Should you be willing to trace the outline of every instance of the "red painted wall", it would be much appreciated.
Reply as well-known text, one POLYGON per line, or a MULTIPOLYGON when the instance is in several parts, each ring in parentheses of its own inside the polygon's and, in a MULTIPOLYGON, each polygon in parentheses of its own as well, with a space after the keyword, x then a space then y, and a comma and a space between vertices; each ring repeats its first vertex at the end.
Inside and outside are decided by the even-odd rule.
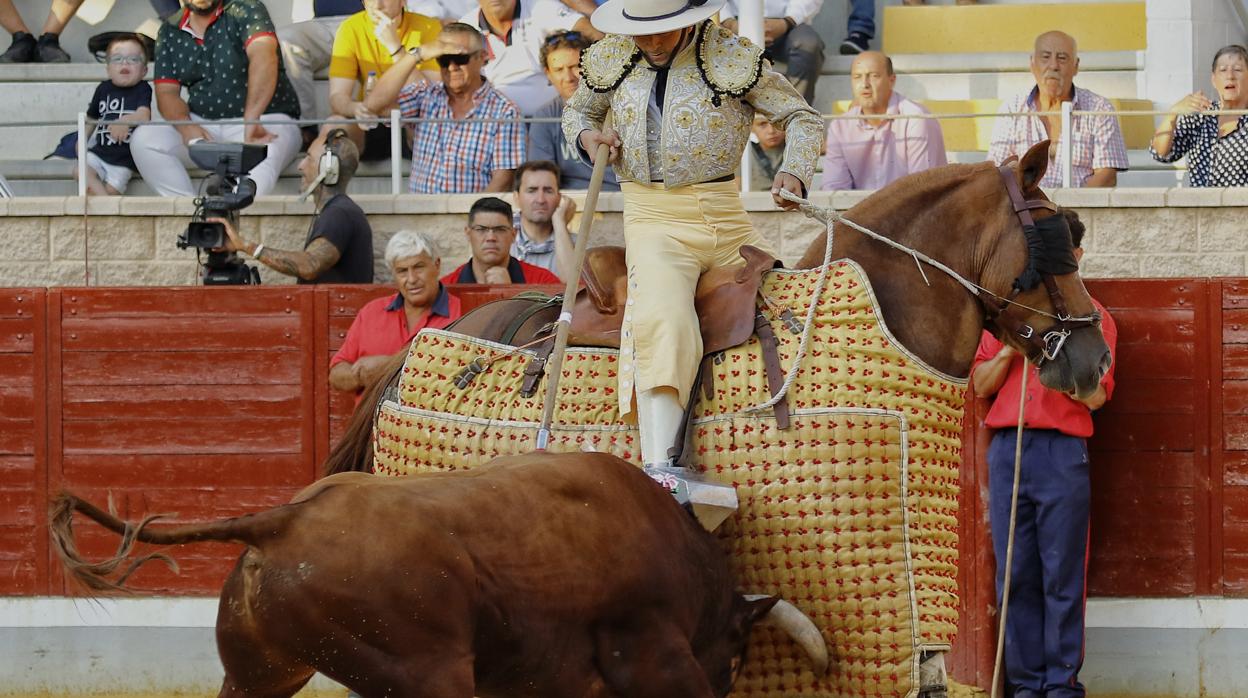
MULTIPOLYGON (((111 495, 119 513, 130 518, 152 511, 172 512, 171 521, 193 521, 242 513, 282 502, 313 478, 351 408, 351 398, 326 388, 328 359, 340 344, 358 306, 389 291, 383 287, 267 287, 261 288, 0 289, 0 596, 68 593, 47 545, 45 521, 47 496, 65 487, 102 503, 111 495)), ((1094 504, 1089 592, 1101 596, 1248 595, 1248 279, 1090 280, 1087 287, 1114 313, 1120 331, 1116 398, 1096 416, 1097 434, 1092 441, 1094 504)), ((991 674, 993 565, 986 520, 986 469, 980 457, 988 435, 979 425, 987 405, 972 400, 968 414, 961 520, 963 609, 961 639, 951 659, 955 677, 985 686, 991 674)), ((134 577, 135 586, 158 593, 214 594, 238 553, 237 547, 204 545, 177 551, 181 576, 151 565, 134 577)), ((111 554, 116 538, 84 523, 79 536, 89 555, 111 554)), ((466 307, 498 296, 498 289, 463 288, 466 307)))

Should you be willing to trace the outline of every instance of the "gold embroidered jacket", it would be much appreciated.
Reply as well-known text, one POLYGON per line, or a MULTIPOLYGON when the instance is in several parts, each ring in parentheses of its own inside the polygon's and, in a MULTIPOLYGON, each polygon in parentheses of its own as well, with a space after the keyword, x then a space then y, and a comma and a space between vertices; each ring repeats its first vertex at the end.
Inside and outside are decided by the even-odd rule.
MULTIPOLYGON (((795 176, 809 189, 824 135, 823 121, 788 81, 762 57, 762 48, 709 20, 697 26, 694 41, 674 57, 669 70, 662 115, 660 152, 665 161, 655 168, 668 188, 714 180, 735 172, 748 139, 756 111, 787 132, 784 159, 779 169, 795 176)), ((581 85, 565 106, 561 124, 568 142, 577 144, 583 158, 589 159, 579 145, 579 134, 586 129, 600 130, 609 108, 623 145, 615 170, 620 179, 649 183, 652 173, 647 148, 647 112, 656 72, 646 68, 641 54, 629 36, 609 35, 583 52, 581 85)))

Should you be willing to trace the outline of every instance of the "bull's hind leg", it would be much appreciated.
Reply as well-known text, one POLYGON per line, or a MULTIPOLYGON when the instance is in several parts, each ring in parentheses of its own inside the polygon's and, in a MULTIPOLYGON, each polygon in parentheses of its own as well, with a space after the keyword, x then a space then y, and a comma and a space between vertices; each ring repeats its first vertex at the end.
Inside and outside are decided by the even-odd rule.
POLYGON ((239 564, 227 579, 223 589, 219 606, 216 633, 218 652, 225 671, 225 678, 218 698, 288 698, 296 694, 315 674, 315 668, 291 658, 290 654, 262 635, 260 625, 243 594, 245 567, 248 556, 245 552, 239 564))

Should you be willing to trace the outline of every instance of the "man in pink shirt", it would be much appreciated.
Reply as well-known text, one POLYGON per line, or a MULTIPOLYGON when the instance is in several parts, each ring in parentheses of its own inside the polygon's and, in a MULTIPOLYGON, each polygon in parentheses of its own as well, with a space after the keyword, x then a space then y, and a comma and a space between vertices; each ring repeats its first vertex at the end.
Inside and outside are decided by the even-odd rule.
MULTIPOLYGON (((939 123, 932 119, 862 119, 834 119, 829 126, 821 187, 825 190, 867 190, 878 189, 903 176, 947 164, 942 132, 939 123)), ((891 59, 880 51, 866 51, 856 57, 851 66, 851 83, 854 99, 847 115, 928 114, 925 108, 893 91, 896 79, 891 59)))

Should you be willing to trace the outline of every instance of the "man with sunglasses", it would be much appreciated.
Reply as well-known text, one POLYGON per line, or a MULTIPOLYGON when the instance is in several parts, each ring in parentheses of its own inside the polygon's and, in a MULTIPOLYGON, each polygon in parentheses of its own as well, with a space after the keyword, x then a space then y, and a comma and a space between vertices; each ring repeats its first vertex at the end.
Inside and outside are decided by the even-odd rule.
POLYGON ((635 394, 643 462, 652 473, 688 480, 688 473, 674 465, 668 450, 675 444, 703 348, 692 296, 700 274, 714 267, 738 264, 740 247, 747 244, 770 251, 770 246, 754 229, 743 207, 734 174, 747 143, 755 112, 788 133, 784 156, 771 185, 774 202, 784 209, 796 208, 778 194, 781 189, 804 196, 813 175, 823 135, 822 120, 785 77, 772 69, 761 48, 709 20, 724 7, 724 0, 609 0, 592 15, 594 25, 609 35, 583 53, 581 84, 564 111, 563 126, 567 141, 578 144, 585 159, 605 144, 622 185, 629 301, 622 323, 618 410, 623 416, 632 412, 635 394), (616 130, 602 130, 607 111, 612 113, 616 130))
POLYGON ((591 24, 588 18, 576 12, 557 0, 479 0, 479 8, 466 14, 460 21, 478 28, 486 38, 487 61, 483 73, 488 80, 514 102, 525 116, 530 116, 557 95, 542 69, 541 50, 547 37, 556 33, 577 31, 591 41, 603 36, 591 24))
POLYGON ((482 77, 483 55, 483 38, 474 27, 461 23, 453 23, 444 27, 438 41, 430 46, 421 45, 403 54, 382 77, 364 101, 364 107, 375 114, 397 99, 403 119, 414 119, 409 189, 414 193, 460 193, 505 192, 511 189, 514 169, 524 161, 524 132, 517 107, 482 77), (425 80, 419 69, 420 63, 435 57, 442 79, 440 83, 425 80))
MULTIPOLYGON (((561 118, 567 101, 575 92, 581 82, 581 52, 592 44, 578 32, 563 32, 548 37, 541 51, 542 64, 546 75, 557 91, 557 95, 534 114, 535 119, 561 118)), ((527 156, 529 161, 552 161, 560 170, 560 186, 564 189, 587 189, 591 178, 592 168, 581 159, 575 147, 568 142, 559 123, 536 121, 528 127, 527 156)), ((619 185, 613 169, 607 168, 602 187, 603 191, 619 191, 619 185)))
POLYGON ((546 269, 520 261, 510 255, 510 250, 515 239, 516 231, 513 225, 513 211, 511 205, 496 197, 484 197, 474 202, 469 211, 465 234, 472 251, 472 258, 440 279, 443 284, 479 283, 484 284, 561 284, 558 277, 546 269))

